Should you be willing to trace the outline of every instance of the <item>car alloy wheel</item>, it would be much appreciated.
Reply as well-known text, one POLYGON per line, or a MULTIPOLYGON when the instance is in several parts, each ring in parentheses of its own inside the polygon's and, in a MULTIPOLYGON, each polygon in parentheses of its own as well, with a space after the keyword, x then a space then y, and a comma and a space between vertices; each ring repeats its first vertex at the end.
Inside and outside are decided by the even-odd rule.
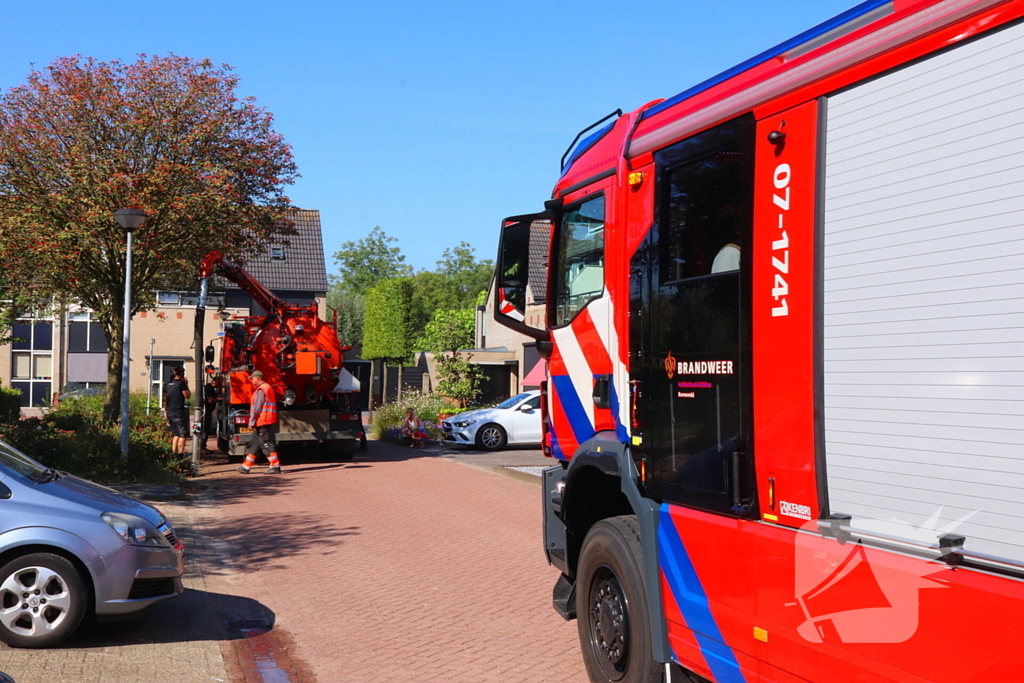
POLYGON ((13 633, 25 636, 41 635, 59 627, 68 615, 71 604, 71 597, 66 580, 56 572, 45 567, 30 566, 13 572, 0 586, 0 622, 13 633))
POLYGON ((493 423, 482 426, 476 436, 478 446, 486 450, 497 450, 503 448, 507 442, 507 438, 504 429, 499 425, 493 423))
POLYGON ((85 613, 86 591, 77 570, 66 558, 46 553, 35 553, 14 559, 0 570, 0 640, 17 647, 48 647, 62 640, 77 628, 85 613))

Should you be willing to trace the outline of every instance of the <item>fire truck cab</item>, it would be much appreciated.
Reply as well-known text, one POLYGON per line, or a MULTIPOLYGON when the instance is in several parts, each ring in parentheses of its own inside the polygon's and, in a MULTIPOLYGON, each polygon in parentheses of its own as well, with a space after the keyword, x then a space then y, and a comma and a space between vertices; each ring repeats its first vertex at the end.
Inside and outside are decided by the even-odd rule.
POLYGON ((504 220, 496 270, 496 321, 534 337, 549 363, 543 390, 544 451, 559 462, 544 472, 544 546, 549 562, 562 572, 553 592, 556 610, 578 621, 582 653, 591 681, 929 681, 950 683, 1017 680, 1024 662, 1016 637, 1024 607, 1024 34, 1024 2, 991 0, 871 0, 691 89, 600 122, 573 141, 545 211, 504 220), (531 328, 524 319, 530 234, 550 230, 547 330, 531 328))

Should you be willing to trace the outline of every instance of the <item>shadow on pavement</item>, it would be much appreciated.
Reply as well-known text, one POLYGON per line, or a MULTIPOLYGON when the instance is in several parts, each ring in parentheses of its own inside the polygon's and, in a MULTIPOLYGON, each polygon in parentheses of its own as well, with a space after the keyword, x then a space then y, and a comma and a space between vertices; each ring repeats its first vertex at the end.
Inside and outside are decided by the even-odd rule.
POLYGON ((218 574, 284 567, 282 560, 295 555, 312 554, 319 558, 327 558, 338 552, 346 537, 359 535, 360 527, 340 527, 324 522, 322 515, 297 513, 248 515, 239 519, 221 519, 207 525, 204 529, 203 547, 199 548, 197 560, 204 567, 207 574, 218 574))
POLYGON ((244 597, 197 590, 187 590, 177 598, 155 605, 138 616, 129 620, 110 622, 87 621, 82 624, 76 633, 56 649, 79 649, 112 648, 143 644, 158 644, 212 640, 221 641, 240 639, 245 636, 239 631, 231 628, 229 623, 241 620, 264 620, 268 627, 273 627, 276 615, 260 602, 244 597))

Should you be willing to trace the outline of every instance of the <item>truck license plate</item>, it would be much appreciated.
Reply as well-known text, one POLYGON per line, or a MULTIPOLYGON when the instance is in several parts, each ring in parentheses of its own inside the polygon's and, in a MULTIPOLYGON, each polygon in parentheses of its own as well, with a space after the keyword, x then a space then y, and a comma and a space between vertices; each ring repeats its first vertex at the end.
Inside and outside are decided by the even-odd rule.
POLYGON ((253 429, 250 427, 240 427, 239 429, 239 433, 252 433, 253 429))

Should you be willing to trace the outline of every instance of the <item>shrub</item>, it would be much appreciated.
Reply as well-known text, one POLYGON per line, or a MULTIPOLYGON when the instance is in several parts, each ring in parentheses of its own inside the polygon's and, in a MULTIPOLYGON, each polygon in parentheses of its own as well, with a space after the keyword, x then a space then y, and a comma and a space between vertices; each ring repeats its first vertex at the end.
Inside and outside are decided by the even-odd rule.
POLYGON ((453 410, 451 404, 447 399, 441 396, 410 391, 403 395, 402 400, 383 404, 374 411, 372 425, 372 435, 378 439, 397 443, 401 441, 400 432, 407 408, 412 407, 423 424, 426 431, 432 440, 439 440, 443 435, 438 414, 450 414, 453 410))
POLYGON ((21 391, 16 389, 6 388, 0 387, 0 423, 10 423, 15 422, 19 419, 21 410, 20 403, 21 391))
POLYGON ((10 421, 0 425, 0 437, 44 465, 88 479, 104 482, 153 483, 170 483, 181 479, 188 471, 188 463, 178 460, 171 452, 168 432, 158 409, 148 416, 145 412, 146 397, 140 394, 130 396, 129 458, 126 464, 120 457, 120 428, 118 424, 105 424, 102 419, 103 396, 65 399, 60 405, 40 418, 10 421))

